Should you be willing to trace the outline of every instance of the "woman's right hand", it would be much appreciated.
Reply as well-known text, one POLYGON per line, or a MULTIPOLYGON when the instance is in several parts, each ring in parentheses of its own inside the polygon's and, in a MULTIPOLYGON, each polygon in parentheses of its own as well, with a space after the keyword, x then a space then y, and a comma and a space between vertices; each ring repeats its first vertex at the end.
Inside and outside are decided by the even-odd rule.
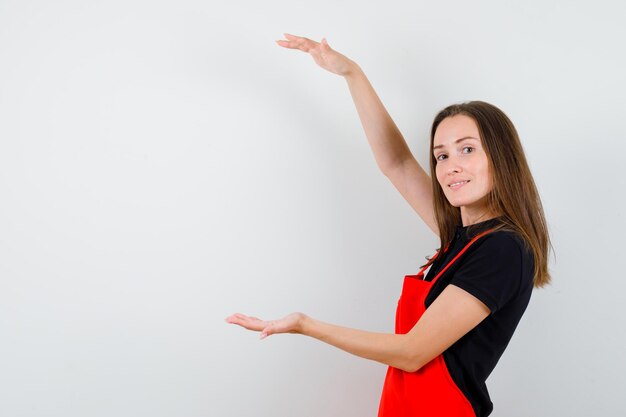
POLYGON ((292 35, 285 33, 284 36, 287 40, 277 40, 277 44, 283 47, 291 49, 297 49, 310 54, 316 63, 321 67, 331 72, 345 77, 351 73, 356 67, 356 63, 345 56, 334 50, 329 45, 324 37, 321 42, 316 42, 307 38, 292 35))

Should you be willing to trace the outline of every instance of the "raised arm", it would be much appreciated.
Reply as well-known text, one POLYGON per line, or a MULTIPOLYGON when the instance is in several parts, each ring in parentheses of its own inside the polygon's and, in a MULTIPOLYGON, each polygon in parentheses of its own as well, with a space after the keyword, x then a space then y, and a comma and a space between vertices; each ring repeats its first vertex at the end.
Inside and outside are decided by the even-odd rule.
POLYGON ((276 41, 281 46, 292 49, 297 49, 309 53, 318 65, 327 70, 344 77, 347 83, 368 141, 373 152, 377 164, 380 169, 427 225, 438 235, 438 230, 434 215, 431 179, 414 157, 398 128, 390 116, 361 68, 353 61, 330 48, 325 39, 319 43, 306 38, 285 34, 286 40, 276 41))

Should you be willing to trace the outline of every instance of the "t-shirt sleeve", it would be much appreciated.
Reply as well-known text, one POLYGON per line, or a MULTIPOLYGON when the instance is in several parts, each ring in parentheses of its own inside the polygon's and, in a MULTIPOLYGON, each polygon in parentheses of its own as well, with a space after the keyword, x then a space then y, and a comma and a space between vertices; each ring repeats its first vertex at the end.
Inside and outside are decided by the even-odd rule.
POLYGON ((501 308, 519 292, 521 282, 523 263, 522 247, 510 236, 500 233, 485 237, 485 239, 478 248, 470 254, 454 275, 450 283, 461 288, 480 300, 490 309, 492 314, 501 308))

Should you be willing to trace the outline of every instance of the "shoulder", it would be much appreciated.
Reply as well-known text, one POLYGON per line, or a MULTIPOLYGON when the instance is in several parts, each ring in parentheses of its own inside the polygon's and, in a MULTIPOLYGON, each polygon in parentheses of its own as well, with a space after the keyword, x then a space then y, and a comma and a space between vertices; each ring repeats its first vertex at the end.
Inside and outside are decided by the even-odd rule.
POLYGON ((473 246, 475 246, 467 258, 466 261, 486 270, 515 277, 521 281, 525 281, 532 280, 534 273, 534 257, 532 251, 529 246, 519 234, 510 230, 498 230, 484 236, 477 241, 473 246))
POLYGON ((475 243, 476 251, 483 252, 489 252, 495 255, 520 258, 527 258, 532 255, 530 249, 520 235, 513 231, 507 230, 499 230, 486 234, 475 243))
POLYGON ((499 230, 481 237, 469 248, 451 282, 471 293, 485 303, 492 311, 496 311, 509 301, 522 292, 522 290, 532 284, 534 270, 531 252, 523 240, 517 233, 506 230, 499 230))

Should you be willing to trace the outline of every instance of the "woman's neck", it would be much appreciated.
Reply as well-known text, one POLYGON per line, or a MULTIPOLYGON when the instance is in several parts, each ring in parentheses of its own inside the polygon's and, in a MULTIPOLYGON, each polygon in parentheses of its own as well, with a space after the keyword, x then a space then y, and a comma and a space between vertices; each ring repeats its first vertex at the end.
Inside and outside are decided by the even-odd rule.
POLYGON ((461 207, 461 218, 463 227, 464 227, 482 222, 498 217, 497 215, 489 211, 483 211, 480 213, 472 213, 462 209, 465 207, 461 207))

